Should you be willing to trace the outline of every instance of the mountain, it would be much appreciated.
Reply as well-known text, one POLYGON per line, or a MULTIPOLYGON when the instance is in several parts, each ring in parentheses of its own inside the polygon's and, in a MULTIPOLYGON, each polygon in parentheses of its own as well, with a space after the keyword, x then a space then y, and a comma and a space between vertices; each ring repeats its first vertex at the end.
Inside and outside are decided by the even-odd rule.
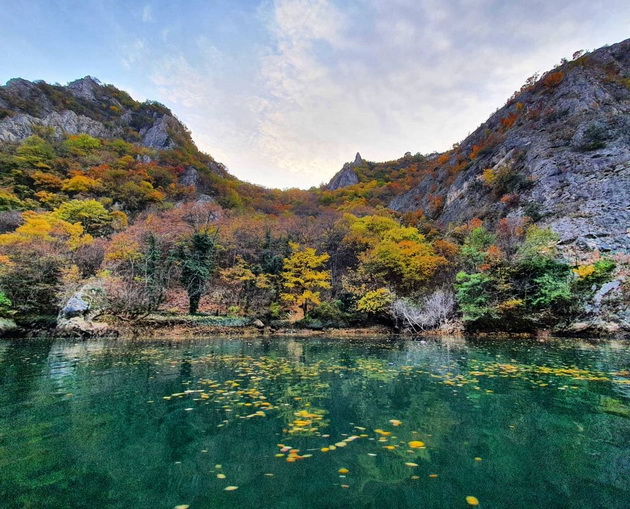
MULTIPOLYGON (((186 127, 162 104, 152 101, 141 103, 132 99, 128 94, 111 85, 105 85, 90 75, 70 83, 66 86, 53 85, 40 81, 32 82, 19 78, 13 79, 0 89, 0 141, 16 143, 20 142, 45 128, 52 129, 55 137, 60 138, 64 135, 86 134, 98 138, 117 138, 132 143, 137 143, 145 147, 158 150, 192 147, 196 148, 186 127)), ((228 173, 223 165, 212 160, 206 160, 208 169, 220 176, 227 177, 228 173)))
POLYGON ((443 226, 461 223, 477 217, 495 224, 500 218, 528 215, 542 225, 549 226, 560 236, 562 245, 588 250, 613 251, 630 249, 630 39, 586 54, 579 53, 539 78, 532 78, 483 124, 450 151, 432 159, 421 172, 417 186, 389 201, 389 207, 399 212, 422 211, 443 226))
POLYGON ((106 300, 98 305, 115 317, 131 317, 159 310, 182 310, 182 292, 197 291, 186 281, 188 249, 207 249, 203 269, 208 277, 193 298, 206 297, 205 310, 214 314, 234 309, 274 321, 298 312, 291 303, 298 303, 307 323, 400 323, 414 331, 443 326, 449 330, 550 331, 564 333, 617 333, 630 330, 628 251, 630 244, 630 40, 586 54, 579 53, 542 76, 533 77, 470 136, 444 154, 411 154, 386 162, 365 161, 358 152, 327 185, 307 190, 272 190, 238 180, 210 156, 199 151, 185 126, 165 106, 154 102, 139 103, 124 92, 88 76, 65 86, 15 79, 0 88, 0 319, 58 316, 59 304, 69 295, 98 283, 106 300), (303 281, 313 278, 298 294, 293 278, 303 281))

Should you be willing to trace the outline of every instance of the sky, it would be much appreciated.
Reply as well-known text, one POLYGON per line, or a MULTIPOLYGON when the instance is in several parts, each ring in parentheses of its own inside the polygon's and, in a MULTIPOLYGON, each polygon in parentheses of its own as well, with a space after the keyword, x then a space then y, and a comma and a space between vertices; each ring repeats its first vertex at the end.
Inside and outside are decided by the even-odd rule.
POLYGON ((424 154, 448 149, 472 132, 536 71, 543 72, 581 49, 589 50, 630 38, 630 2, 619 0, 67 0, 6 0, 0 12, 0 83, 15 77, 64 84, 88 74, 128 92, 137 100, 152 99, 167 105, 190 130, 197 145, 223 164, 238 178, 269 187, 309 187, 326 182, 357 152, 370 161, 394 160, 407 152, 424 154))

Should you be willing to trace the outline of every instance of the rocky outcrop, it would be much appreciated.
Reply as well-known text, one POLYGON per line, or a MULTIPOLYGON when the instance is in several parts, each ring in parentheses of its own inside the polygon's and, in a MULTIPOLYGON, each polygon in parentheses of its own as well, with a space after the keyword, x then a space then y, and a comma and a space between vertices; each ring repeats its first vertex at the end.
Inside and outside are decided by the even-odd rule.
POLYGON ((326 187, 327 189, 332 191, 359 183, 359 179, 354 169, 363 165, 365 163, 358 152, 353 163, 345 163, 342 169, 336 174, 333 177, 326 187))
POLYGON ((77 115, 74 111, 67 110, 60 112, 53 112, 42 118, 38 118, 27 114, 18 114, 0 121, 0 140, 10 142, 19 142, 28 137, 34 134, 35 126, 49 127, 53 129, 59 138, 64 134, 68 134, 72 135, 85 133, 91 136, 104 138, 117 137, 122 136, 122 128, 108 128, 102 123, 91 119, 82 115, 77 115))
POLYGON ((478 217, 493 222, 507 216, 529 216, 558 233, 565 248, 578 250, 629 251, 630 245, 630 40, 596 51, 564 64, 523 89, 455 149, 442 157, 447 161, 440 164, 411 191, 392 200, 391 209, 403 212, 421 209, 440 224, 459 223, 478 217))
POLYGON ((97 100, 97 90, 102 87, 101 82, 97 79, 90 76, 85 77, 74 81, 68 84, 67 88, 72 95, 78 98, 89 101, 93 101, 97 100))
POLYGON ((169 123, 178 122, 172 117, 163 116, 157 119, 157 121, 150 127, 141 129, 139 133, 142 138, 142 142, 144 146, 157 149, 169 149, 174 147, 174 143, 169 133, 169 123))
POLYGON ((95 78, 88 76, 63 86, 47 84, 43 82, 32 82, 18 78, 10 80, 4 87, 0 87, 0 141, 19 142, 33 134, 38 126, 53 128, 58 137, 83 133, 102 138, 122 138, 135 143, 139 137, 145 146, 159 150, 175 148, 174 138, 189 139, 190 135, 185 128, 166 107, 152 102, 138 103, 126 94, 110 85, 103 85, 95 78))
POLYGON ((84 338, 117 335, 117 332, 106 323, 95 321, 100 311, 100 305, 103 301, 104 293, 102 282, 97 280, 86 284, 70 297, 60 312, 57 321, 56 334, 65 336, 80 337, 84 338))
POLYGON ((7 336, 17 331, 18 327, 14 320, 0 317, 0 337, 7 336))
POLYGON ((584 307, 581 317, 569 325, 555 331, 563 334, 594 335, 625 335, 630 334, 630 302, 624 291, 625 279, 616 279, 601 286, 595 293, 591 300, 584 307))

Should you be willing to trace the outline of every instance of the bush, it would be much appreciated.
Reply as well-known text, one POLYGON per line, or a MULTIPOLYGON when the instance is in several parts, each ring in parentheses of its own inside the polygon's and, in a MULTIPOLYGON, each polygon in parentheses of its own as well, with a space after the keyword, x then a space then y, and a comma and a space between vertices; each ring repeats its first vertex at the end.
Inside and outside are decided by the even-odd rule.
POLYGON ((314 309, 309 312, 307 318, 320 321, 325 324, 339 326, 347 325, 351 315, 344 310, 343 304, 339 299, 331 302, 324 301, 314 309))
POLYGON ((457 273, 455 286, 456 290, 456 297, 459 307, 463 314, 463 321, 469 326, 473 325, 473 328, 485 323, 492 322, 497 318, 497 314, 494 308, 491 304, 491 297, 494 292, 494 287, 492 278, 488 274, 482 273, 470 274, 463 272, 457 273))
POLYGON ((591 151, 605 148, 607 144, 606 142, 608 137, 606 131, 601 125, 593 124, 585 129, 580 149, 584 151, 591 151))
POLYGON ((47 255, 33 256, 33 253, 25 251, 12 255, 13 264, 0 274, 0 285, 4 289, 5 295, 12 303, 15 310, 20 315, 56 316, 59 310, 58 299, 62 285, 61 278, 62 261, 58 256, 47 255))
POLYGON ((393 313, 397 321, 400 320, 415 332, 435 328, 447 323, 448 319, 452 313, 455 303, 453 294, 449 291, 438 289, 420 302, 415 302, 409 299, 397 299, 392 306, 393 313))
POLYGON ((12 303, 0 289, 0 318, 7 318, 12 315, 11 310, 12 303))

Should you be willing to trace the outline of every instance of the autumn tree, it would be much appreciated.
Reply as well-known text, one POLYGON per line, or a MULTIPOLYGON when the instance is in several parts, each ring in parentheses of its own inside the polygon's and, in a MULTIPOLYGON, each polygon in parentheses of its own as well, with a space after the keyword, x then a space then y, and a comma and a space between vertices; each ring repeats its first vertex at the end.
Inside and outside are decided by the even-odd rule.
POLYGON ((282 283, 284 291, 281 295, 282 300, 291 306, 300 306, 306 316, 310 302, 317 305, 321 303, 319 289, 327 289, 331 288, 330 277, 330 272, 322 269, 329 259, 329 255, 325 253, 318 255, 314 248, 307 248, 301 249, 298 243, 290 243, 292 254, 284 260, 284 268, 282 274, 282 283))

